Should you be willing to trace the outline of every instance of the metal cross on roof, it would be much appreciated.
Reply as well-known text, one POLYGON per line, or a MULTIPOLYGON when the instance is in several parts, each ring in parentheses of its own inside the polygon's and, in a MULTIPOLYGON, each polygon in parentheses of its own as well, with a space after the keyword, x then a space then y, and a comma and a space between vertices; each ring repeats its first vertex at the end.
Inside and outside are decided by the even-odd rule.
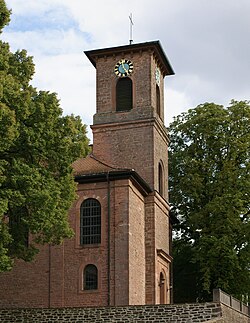
POLYGON ((132 18, 132 12, 129 17, 130 23, 130 37, 129 44, 131 45, 133 43, 132 32, 132 28, 134 24, 132 18))

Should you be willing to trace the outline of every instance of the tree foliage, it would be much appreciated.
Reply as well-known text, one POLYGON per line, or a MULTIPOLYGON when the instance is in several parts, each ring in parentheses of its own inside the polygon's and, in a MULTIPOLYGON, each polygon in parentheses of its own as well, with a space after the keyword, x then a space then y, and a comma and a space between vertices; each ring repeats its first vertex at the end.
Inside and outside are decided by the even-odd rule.
POLYGON ((2 31, 3 27, 7 25, 9 23, 10 19, 10 10, 8 10, 6 4, 4 0, 0 0, 0 34, 2 31))
POLYGON ((169 151, 170 183, 170 202, 172 206, 172 211, 178 218, 180 222, 176 229, 174 246, 176 281, 178 293, 185 289, 185 284, 181 287, 182 279, 190 279, 196 292, 195 298, 207 299, 213 288, 220 288, 227 292, 236 296, 250 294, 250 162, 250 106, 248 101, 232 101, 228 108, 211 103, 206 103, 188 111, 175 118, 169 129, 171 142, 169 151))
MULTIPOLYGON (((86 136, 86 130, 79 117, 69 116, 63 116, 56 94, 43 91, 38 91, 29 84, 34 73, 34 65, 31 58, 27 54, 25 50, 21 50, 14 53, 10 51, 8 43, 0 41, 0 271, 5 271, 11 269, 14 258, 20 258, 27 261, 32 259, 38 251, 36 243, 59 243, 65 238, 72 236, 72 231, 69 226, 67 215, 70 207, 75 197, 75 185, 71 165, 75 159, 86 154, 88 149, 88 140, 86 136)), ((9 12, 6 7, 4 1, 0 0, 0 29, 9 21, 9 12)))

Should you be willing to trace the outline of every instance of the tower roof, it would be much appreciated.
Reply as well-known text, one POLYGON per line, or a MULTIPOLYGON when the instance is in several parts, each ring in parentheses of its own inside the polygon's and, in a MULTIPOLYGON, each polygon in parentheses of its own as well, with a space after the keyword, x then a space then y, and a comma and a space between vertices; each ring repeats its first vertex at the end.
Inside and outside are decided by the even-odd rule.
POLYGON ((154 54, 158 62, 161 67, 165 77, 167 75, 171 75, 175 74, 162 47, 159 40, 155 41, 147 42, 120 46, 93 50, 87 51, 84 52, 95 68, 96 66, 96 62, 98 58, 116 54, 121 53, 125 53, 123 54, 143 51, 151 50, 154 54))

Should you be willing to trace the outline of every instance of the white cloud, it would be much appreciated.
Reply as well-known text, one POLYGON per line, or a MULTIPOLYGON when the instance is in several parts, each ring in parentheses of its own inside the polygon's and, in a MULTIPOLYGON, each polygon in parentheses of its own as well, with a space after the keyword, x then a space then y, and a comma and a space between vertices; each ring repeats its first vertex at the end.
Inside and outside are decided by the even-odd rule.
POLYGON ((176 116, 187 110, 187 109, 191 107, 191 101, 189 97, 183 92, 179 92, 174 89, 169 88, 171 89, 165 89, 165 124, 168 126, 173 120, 174 116, 176 116))
POLYGON ((12 8, 12 21, 9 27, 1 36, 11 44, 12 51, 18 48, 26 48, 29 54, 34 56, 36 67, 36 74, 33 82, 39 88, 57 92, 61 101, 61 105, 65 113, 73 113, 81 115, 85 123, 92 123, 92 116, 95 111, 95 69, 83 54, 84 50, 127 44, 129 39, 129 14, 133 12, 134 24, 133 33, 135 42, 140 42, 159 39, 177 75, 166 80, 166 123, 173 116, 199 104, 207 101, 226 104, 233 98, 238 99, 250 99, 250 59, 250 45, 248 32, 250 28, 250 0, 225 1, 208 0, 135 0, 120 1, 114 0, 94 0, 90 1, 74 0, 25 0, 6 0, 8 7, 12 8))
POLYGON ((40 15, 53 9, 57 9, 62 5, 62 1, 60 0, 38 0, 40 1, 28 0, 23 1, 21 0, 7 0, 6 2, 8 6, 8 8, 12 9, 13 13, 16 15, 21 15, 25 16, 30 15, 40 15))
POLYGON ((45 90, 49 89, 51 91, 57 93, 64 111, 64 114, 69 114, 73 113, 76 115, 80 115, 85 124, 92 124, 92 116, 95 110, 95 71, 93 67, 88 64, 88 62, 83 53, 79 54, 74 54, 38 57, 38 62, 36 65, 36 76, 33 81, 34 86, 36 86, 40 89, 45 90))

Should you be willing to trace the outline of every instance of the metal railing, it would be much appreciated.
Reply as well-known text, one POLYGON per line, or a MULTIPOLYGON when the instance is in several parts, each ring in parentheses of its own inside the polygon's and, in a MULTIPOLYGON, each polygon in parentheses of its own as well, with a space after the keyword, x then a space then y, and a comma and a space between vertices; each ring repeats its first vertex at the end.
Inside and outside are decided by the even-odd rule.
POLYGON ((241 301, 226 293, 219 289, 214 289, 213 292, 213 302, 221 302, 221 303, 231 307, 232 308, 246 315, 250 316, 250 306, 249 306, 241 301))

